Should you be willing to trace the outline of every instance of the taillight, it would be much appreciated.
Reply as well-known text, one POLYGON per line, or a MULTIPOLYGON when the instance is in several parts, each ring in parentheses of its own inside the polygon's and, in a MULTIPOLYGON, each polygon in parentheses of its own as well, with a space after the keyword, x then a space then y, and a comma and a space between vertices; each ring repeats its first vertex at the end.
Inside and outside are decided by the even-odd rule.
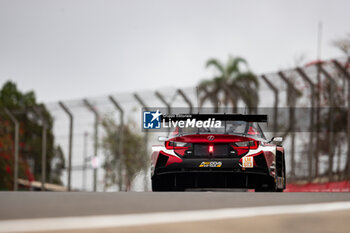
POLYGON ((258 141, 240 141, 242 142, 237 142, 233 143, 233 147, 235 147, 243 149, 257 149, 259 144, 258 141))
POLYGON ((185 149, 189 148, 190 144, 189 146, 189 143, 184 142, 172 141, 166 141, 165 146, 168 149, 185 149))
POLYGON ((259 142, 257 141, 253 141, 253 140, 251 141, 245 141, 237 142, 230 144, 232 148, 233 151, 230 151, 230 153, 234 155, 243 156, 248 153, 250 149, 257 149, 259 145, 259 142))
POLYGON ((175 141, 166 141, 165 144, 166 149, 170 150, 174 150, 174 152, 178 155, 184 156, 185 155, 192 155, 192 144, 190 143, 175 141))

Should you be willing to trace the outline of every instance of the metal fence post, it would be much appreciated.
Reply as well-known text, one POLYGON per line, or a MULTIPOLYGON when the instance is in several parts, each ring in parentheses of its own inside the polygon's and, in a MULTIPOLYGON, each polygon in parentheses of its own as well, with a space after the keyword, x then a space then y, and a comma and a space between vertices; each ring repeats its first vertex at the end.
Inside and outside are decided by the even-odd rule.
POLYGON ((82 185, 82 189, 85 190, 86 190, 86 171, 87 165, 86 167, 87 159, 87 154, 88 150, 87 152, 88 138, 88 132, 84 132, 83 147, 84 145, 83 150, 83 170, 82 185))
POLYGON ((313 169, 312 165, 314 152, 314 146, 313 142, 314 138, 314 111, 315 103, 314 98, 316 93, 315 92, 316 86, 313 82, 300 67, 296 69, 297 72, 304 81, 310 85, 311 94, 310 97, 311 108, 310 115, 310 126, 309 145, 309 154, 308 159, 309 157, 308 166, 309 174, 308 178, 310 182, 312 179, 313 169))
POLYGON ((38 108, 39 107, 33 107, 34 111, 40 119, 41 119, 43 128, 42 131, 42 156, 41 181, 41 188, 43 192, 45 190, 46 176, 46 159, 47 151, 46 153, 47 129, 47 124, 46 120, 38 108))
POLYGON ((178 93, 184 100, 188 105, 189 107, 189 113, 192 114, 193 110, 193 105, 191 101, 190 100, 181 89, 178 89, 177 91, 178 93))
MULTIPOLYGON (((237 102, 237 98, 234 94, 232 90, 226 85, 223 85, 223 87, 226 92, 229 96, 229 97, 231 100, 232 106, 233 104, 232 108, 232 112, 234 113, 237 113, 237 105, 236 107, 237 102)), ((215 112, 219 112, 217 111, 220 109, 216 108, 215 112)), ((205 92, 208 93, 207 89, 205 89, 205 92)), ((215 102, 213 101, 212 101, 213 103, 215 102)))
POLYGON ((281 72, 278 72, 279 77, 287 84, 288 88, 291 88, 292 92, 292 96, 290 110, 290 121, 291 141, 291 178, 294 179, 295 177, 295 135, 294 131, 295 117, 295 110, 296 94, 298 91, 288 78, 284 75, 284 73, 280 71, 281 72))
MULTIPOLYGON (((138 93, 134 93, 134 97, 141 106, 147 111, 149 111, 149 109, 145 103, 143 101, 137 94, 138 93)), ((145 143, 144 141, 145 145, 145 153, 147 154, 148 152, 148 140, 149 134, 148 136, 148 132, 146 129, 145 134, 145 138, 144 136, 145 143)), ((144 191, 146 191, 148 190, 148 186, 147 171, 145 171, 144 184, 144 191)), ((149 160, 145 161, 148 162, 148 161, 149 160)), ((145 155, 147 156, 149 155, 145 155)))
POLYGON ((329 135, 330 135, 328 139, 329 149, 328 154, 329 152, 329 168, 328 172, 329 180, 333 180, 332 176, 333 174, 334 154, 334 131, 333 133, 334 125, 334 118, 333 109, 332 109, 335 105, 333 94, 335 93, 336 87, 337 86, 336 82, 332 76, 320 65, 319 69, 321 73, 323 73, 330 83, 329 96, 330 100, 329 117, 329 135))
MULTIPOLYGON (((164 97, 160 92, 156 91, 155 94, 158 98, 167 108, 168 115, 169 114, 171 114, 171 104, 166 101, 164 97)), ((168 130, 168 134, 169 134, 171 129, 169 127, 168 130)))
POLYGON ((261 75, 262 79, 266 82, 269 88, 273 91, 274 95, 274 126, 273 130, 275 134, 277 133, 278 129, 278 111, 279 95, 279 91, 277 87, 269 80, 267 78, 265 75, 261 75))
POLYGON ((71 191, 71 179, 72 155, 72 151, 73 133, 73 115, 66 105, 62 102, 60 100, 59 104, 64 111, 66 112, 69 117, 69 122, 70 120, 69 127, 69 138, 68 155, 68 182, 67 180, 68 186, 68 191, 71 191))
POLYGON ((347 104, 348 108, 347 113, 347 148, 348 146, 347 157, 346 172, 347 179, 348 178, 350 178, 350 74, 338 61, 334 60, 332 61, 335 67, 346 77, 348 84, 348 89, 347 104))
POLYGON ((17 191, 18 189, 18 160, 19 142, 19 123, 12 113, 6 108, 5 107, 5 112, 10 118, 13 123, 14 123, 15 127, 15 131, 14 150, 14 191, 17 191))
MULTIPOLYGON (((86 105, 89 110, 93 113, 95 117, 94 128, 94 154, 95 158, 97 157, 98 147, 98 131, 99 115, 98 111, 95 108, 87 99, 83 99, 84 104, 86 105)), ((93 191, 96 192, 97 190, 97 167, 93 168, 93 191)))
POLYGON ((109 96, 109 99, 119 112, 120 118, 119 137, 119 154, 120 158, 119 169, 119 190, 121 191, 125 190, 123 188, 123 164, 124 158, 123 153, 124 137, 123 139, 124 119, 124 112, 121 106, 113 97, 114 96, 109 96))
POLYGON ((171 107, 170 103, 167 102, 164 97, 160 92, 156 91, 155 94, 160 100, 167 108, 168 114, 171 114, 171 107))

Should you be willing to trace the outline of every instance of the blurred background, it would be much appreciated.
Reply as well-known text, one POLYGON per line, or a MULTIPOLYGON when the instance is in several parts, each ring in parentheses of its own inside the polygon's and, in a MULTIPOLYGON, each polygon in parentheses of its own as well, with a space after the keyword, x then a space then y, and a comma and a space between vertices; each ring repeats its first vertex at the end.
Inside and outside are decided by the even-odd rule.
POLYGON ((259 113, 260 109, 269 110, 269 130, 266 137, 283 136, 286 153, 289 191, 350 191, 350 121, 350 18, 348 12, 350 4, 347 0, 326 1, 145 1, 12 1, 0 0, 0 190, 101 191, 150 191, 150 162, 151 146, 157 143, 158 134, 141 132, 142 107, 157 107, 168 108, 185 107, 190 111, 195 108, 212 108, 214 112, 259 113), (298 114, 299 109, 306 109, 307 117, 301 118, 298 114), (303 131, 296 128, 299 121, 305 122, 303 131))

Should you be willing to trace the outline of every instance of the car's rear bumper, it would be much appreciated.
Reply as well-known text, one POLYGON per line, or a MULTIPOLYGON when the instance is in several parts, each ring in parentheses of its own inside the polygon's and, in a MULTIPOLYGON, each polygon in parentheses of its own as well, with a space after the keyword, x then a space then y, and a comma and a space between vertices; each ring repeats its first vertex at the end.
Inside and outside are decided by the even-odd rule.
POLYGON ((254 166, 251 168, 244 168, 240 162, 241 158, 237 157, 233 158, 215 158, 211 157, 197 158, 182 158, 181 162, 175 162, 171 164, 167 164, 167 156, 160 154, 159 161, 163 160, 163 163, 157 163, 156 170, 156 174, 173 173, 180 173, 189 172, 191 173, 196 172, 200 173, 204 172, 217 173, 225 172, 230 173, 241 173, 266 174, 269 172, 265 158, 263 154, 257 155, 259 156, 254 156, 254 166))
POLYGON ((174 187, 176 191, 176 189, 182 190, 188 188, 236 188, 253 189, 261 187, 271 184, 273 182, 273 178, 271 176, 264 174, 245 173, 225 172, 192 172, 172 173, 168 172, 153 176, 152 179, 155 179, 160 186, 169 187, 174 187))
POLYGON ((187 158, 180 163, 174 163, 167 166, 157 167, 153 176, 152 179, 157 179, 157 182, 163 185, 171 185, 172 187, 187 188, 252 188, 260 187, 266 183, 270 183, 273 178, 270 174, 266 164, 260 161, 257 162, 253 168, 242 168, 240 162, 240 158, 201 158, 199 159, 195 158, 191 159, 187 158), (208 167, 200 166, 205 164, 209 163, 208 167), (210 167, 210 166, 221 165, 218 167, 210 167))

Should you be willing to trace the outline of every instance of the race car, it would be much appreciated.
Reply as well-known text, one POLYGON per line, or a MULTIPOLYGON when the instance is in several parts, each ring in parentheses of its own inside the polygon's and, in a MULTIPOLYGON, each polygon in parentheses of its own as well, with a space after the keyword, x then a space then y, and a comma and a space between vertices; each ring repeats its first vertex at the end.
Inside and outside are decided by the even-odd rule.
POLYGON ((253 189, 257 192, 283 192, 286 186, 286 175, 284 149, 281 145, 283 137, 274 137, 270 140, 267 140, 259 124, 262 122, 267 122, 267 116, 258 118, 257 122, 251 122, 255 115, 241 115, 238 119, 234 116, 232 121, 229 116, 226 116, 227 120, 224 121, 222 127, 206 127, 178 128, 172 133, 170 137, 159 137, 158 140, 164 143, 152 147, 151 166, 152 191, 184 191, 190 189, 253 189))

